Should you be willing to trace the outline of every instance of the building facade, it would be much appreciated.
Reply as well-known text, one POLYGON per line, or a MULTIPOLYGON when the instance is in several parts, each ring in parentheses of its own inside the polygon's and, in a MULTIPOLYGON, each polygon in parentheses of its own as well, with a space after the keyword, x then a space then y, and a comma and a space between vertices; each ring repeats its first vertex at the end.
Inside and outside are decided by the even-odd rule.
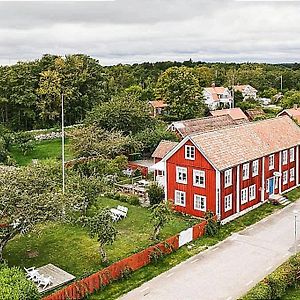
POLYGON ((223 223, 235 218, 258 206, 275 195, 279 195, 299 186, 299 159, 300 129, 288 116, 279 118, 238 125, 232 128, 228 128, 187 136, 163 158, 164 168, 164 182, 166 199, 172 201, 176 210, 185 213, 199 217, 203 217, 206 211, 213 211, 223 223))
POLYGON ((203 89, 203 93, 205 104, 210 108, 208 109, 214 110, 220 107, 228 108, 232 108, 233 106, 233 98, 229 89, 224 87, 217 87, 213 84, 212 87, 205 88, 203 89))

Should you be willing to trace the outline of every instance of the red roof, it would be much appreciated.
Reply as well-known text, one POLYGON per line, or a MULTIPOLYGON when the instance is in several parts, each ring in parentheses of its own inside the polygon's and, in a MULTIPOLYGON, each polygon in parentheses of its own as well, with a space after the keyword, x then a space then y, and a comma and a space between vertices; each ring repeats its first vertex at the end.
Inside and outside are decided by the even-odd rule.
POLYGON ((162 158, 178 144, 178 142, 169 141, 165 140, 161 140, 159 144, 155 150, 152 155, 153 158, 162 158))
POLYGON ((291 117, 295 119, 299 122, 300 122, 300 108, 292 108, 290 109, 286 109, 279 113, 278 116, 281 116, 286 114, 291 117))
POLYGON ((243 119, 248 121, 248 119, 246 115, 244 113, 240 108, 233 108, 229 109, 226 109, 211 111, 211 115, 216 116, 222 116, 227 115, 231 116, 233 120, 238 120, 243 119))

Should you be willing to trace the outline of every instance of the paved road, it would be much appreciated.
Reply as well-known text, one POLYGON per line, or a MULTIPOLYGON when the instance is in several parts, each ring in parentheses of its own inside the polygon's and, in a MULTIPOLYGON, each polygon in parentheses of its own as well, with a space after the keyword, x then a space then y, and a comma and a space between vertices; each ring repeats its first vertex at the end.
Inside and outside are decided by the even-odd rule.
MULTIPOLYGON (((122 300, 143 299, 148 300, 152 299, 158 300, 179 299, 190 300, 194 299, 201 300, 233 300, 239 298, 258 282, 282 263, 288 259, 294 252, 294 217, 293 210, 299 210, 299 222, 300 220, 300 201, 293 204, 240 232, 233 235, 217 245, 193 257, 160 275, 125 295, 121 298, 122 300)), ((297 238, 296 246, 300 248, 300 242, 297 238)), ((299 239, 300 239, 300 223, 298 223, 299 230, 299 239)))

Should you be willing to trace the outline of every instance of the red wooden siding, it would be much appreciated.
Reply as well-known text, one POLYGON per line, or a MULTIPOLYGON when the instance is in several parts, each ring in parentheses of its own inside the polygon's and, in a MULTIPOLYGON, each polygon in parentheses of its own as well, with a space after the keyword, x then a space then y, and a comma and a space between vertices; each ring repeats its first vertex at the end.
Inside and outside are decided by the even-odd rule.
POLYGON ((186 193, 186 203, 185 207, 175 206, 175 209, 178 211, 196 216, 203 217, 204 213, 201 211, 194 209, 194 196, 195 194, 207 197, 206 198, 206 211, 210 210, 216 213, 216 174, 215 170, 203 155, 195 147, 195 160, 185 160, 185 145, 193 145, 189 141, 184 145, 171 156, 167 161, 167 198, 173 201, 174 204, 175 190, 182 191, 186 193), (197 187, 193 186, 193 169, 205 171, 205 188, 197 187), (187 184, 181 184, 176 182, 176 167, 187 167, 187 184))

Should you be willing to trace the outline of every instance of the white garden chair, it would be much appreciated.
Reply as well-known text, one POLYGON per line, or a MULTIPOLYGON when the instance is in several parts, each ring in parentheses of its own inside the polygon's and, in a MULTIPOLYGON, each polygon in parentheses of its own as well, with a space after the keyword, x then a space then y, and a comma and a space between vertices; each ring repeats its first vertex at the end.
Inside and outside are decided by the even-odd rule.
POLYGON ((34 282, 38 282, 41 275, 40 274, 35 268, 36 267, 32 267, 27 269, 25 268, 24 268, 27 274, 27 277, 28 279, 33 281, 34 282))
POLYGON ((43 290, 47 288, 48 286, 52 284, 52 277, 46 277, 42 274, 41 276, 40 274, 40 278, 38 283, 38 287, 39 287, 43 286, 43 290))
POLYGON ((119 210, 121 216, 124 218, 126 217, 128 212, 128 208, 124 206, 118 205, 117 210, 119 210))

